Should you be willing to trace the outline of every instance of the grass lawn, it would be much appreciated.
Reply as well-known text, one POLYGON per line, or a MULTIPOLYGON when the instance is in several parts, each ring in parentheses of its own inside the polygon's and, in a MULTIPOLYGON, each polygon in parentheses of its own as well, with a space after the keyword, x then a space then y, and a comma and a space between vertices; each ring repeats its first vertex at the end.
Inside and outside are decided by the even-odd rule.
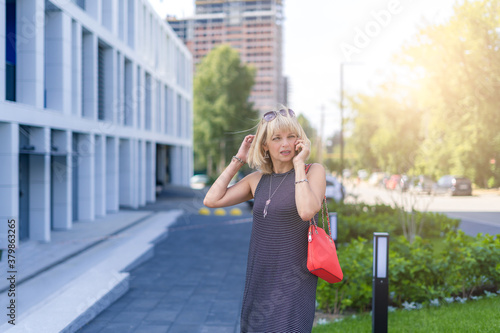
MULTIPOLYGON (((500 297, 496 296, 475 301, 470 300, 463 304, 455 303, 439 306, 441 307, 426 307, 422 309, 409 311, 403 310, 398 310, 389 314, 388 323, 389 332, 473 332, 500 332, 500 297)), ((348 332, 372 332, 372 317, 368 314, 359 315, 355 318, 347 318, 339 322, 325 325, 319 325, 313 328, 313 333, 348 332)))

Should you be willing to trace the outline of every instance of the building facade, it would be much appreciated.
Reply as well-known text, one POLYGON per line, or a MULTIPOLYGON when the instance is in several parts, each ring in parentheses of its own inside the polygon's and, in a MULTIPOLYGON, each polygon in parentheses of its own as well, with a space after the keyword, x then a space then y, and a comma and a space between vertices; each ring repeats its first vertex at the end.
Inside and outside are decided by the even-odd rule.
MULTIPOLYGON (((161 183, 188 185, 192 172, 192 55, 168 24, 158 16, 147 0, 0 0, 0 135, 0 217, 2 221, 15 220, 18 240, 50 241, 52 230, 68 230, 75 222, 90 221, 116 211, 122 206, 135 208, 156 200, 156 184, 161 183)), ((7 248, 7 224, 0 225, 0 248, 7 248)))
POLYGON ((282 28, 283 18, 282 0, 197 0, 194 17, 183 19, 169 17, 167 20, 192 53, 196 65, 213 47, 225 43, 238 50, 242 61, 256 67, 257 71, 255 84, 252 91, 250 99, 261 112, 274 108, 279 104, 287 104, 287 98, 286 83, 283 77, 282 66, 283 53, 282 48, 282 28))

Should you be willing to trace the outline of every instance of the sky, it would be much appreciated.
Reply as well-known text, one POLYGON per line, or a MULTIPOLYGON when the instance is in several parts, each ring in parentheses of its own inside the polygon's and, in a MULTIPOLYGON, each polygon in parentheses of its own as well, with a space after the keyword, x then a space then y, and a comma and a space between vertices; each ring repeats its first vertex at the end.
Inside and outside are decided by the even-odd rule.
MULTIPOLYGON (((442 23, 450 17, 453 11, 453 4, 459 0, 353 0, 349 1, 323 0, 284 0, 284 74, 289 78, 289 107, 306 116, 318 130, 324 122, 323 139, 333 135, 340 127, 340 112, 338 107, 340 98, 340 69, 342 62, 344 69, 344 93, 349 94, 373 91, 391 69, 390 62, 392 56, 399 51, 404 44, 409 42, 421 26, 428 24, 442 23)), ((194 0, 149 0, 161 16, 174 15, 180 18, 188 17, 194 14, 194 0)), ((345 110, 346 116, 350 112, 345 110)))

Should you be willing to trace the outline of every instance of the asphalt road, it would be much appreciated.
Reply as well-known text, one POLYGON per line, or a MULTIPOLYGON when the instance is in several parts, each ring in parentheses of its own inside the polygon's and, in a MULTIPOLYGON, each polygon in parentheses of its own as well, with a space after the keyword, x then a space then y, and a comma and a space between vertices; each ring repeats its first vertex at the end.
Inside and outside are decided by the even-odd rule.
POLYGON ((441 212, 453 218, 461 219, 461 223, 460 228, 467 234, 474 236, 479 233, 500 234, 500 195, 496 194, 481 194, 470 196, 453 197, 449 196, 438 196, 414 194, 388 190, 378 187, 373 187, 364 183, 358 184, 347 184, 347 191, 349 195, 346 201, 351 202, 359 201, 373 204, 378 202, 393 205, 397 205, 406 209, 413 207, 421 211, 441 212))

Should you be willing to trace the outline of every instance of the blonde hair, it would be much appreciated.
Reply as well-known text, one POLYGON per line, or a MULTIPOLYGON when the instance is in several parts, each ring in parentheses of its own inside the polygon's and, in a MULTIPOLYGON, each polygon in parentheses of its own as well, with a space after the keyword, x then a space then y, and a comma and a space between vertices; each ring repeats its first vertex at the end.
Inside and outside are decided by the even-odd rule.
MULTIPOLYGON (((247 161, 250 167, 258 170, 265 174, 271 174, 273 171, 273 166, 271 158, 265 158, 266 152, 263 145, 268 143, 274 134, 280 131, 286 131, 294 133, 300 138, 304 140, 306 144, 310 146, 310 141, 302 127, 299 123, 296 116, 291 118, 288 113, 285 117, 278 111, 276 111, 276 118, 270 121, 263 120, 262 118, 257 126, 257 130, 253 141, 249 150, 247 161)), ((281 108, 288 110, 285 106, 281 108)))

